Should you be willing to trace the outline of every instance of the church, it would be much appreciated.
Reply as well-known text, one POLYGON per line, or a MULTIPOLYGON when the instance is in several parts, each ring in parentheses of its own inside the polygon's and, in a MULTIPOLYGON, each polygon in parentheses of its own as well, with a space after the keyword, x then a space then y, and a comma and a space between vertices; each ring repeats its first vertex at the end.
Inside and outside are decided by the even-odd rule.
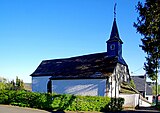
POLYGON ((71 57, 71 58, 58 59, 46 60, 42 61, 35 71, 30 75, 32 78, 32 91, 35 92, 47 92, 61 94, 70 94, 88 96, 86 95, 93 96, 100 96, 119 97, 120 86, 122 82, 129 82, 130 80, 130 76, 128 66, 124 59, 123 60, 122 52, 122 48, 123 42, 120 38, 116 21, 116 18, 114 17, 111 33, 109 38, 106 42, 107 48, 107 52, 89 54, 87 55, 71 57))

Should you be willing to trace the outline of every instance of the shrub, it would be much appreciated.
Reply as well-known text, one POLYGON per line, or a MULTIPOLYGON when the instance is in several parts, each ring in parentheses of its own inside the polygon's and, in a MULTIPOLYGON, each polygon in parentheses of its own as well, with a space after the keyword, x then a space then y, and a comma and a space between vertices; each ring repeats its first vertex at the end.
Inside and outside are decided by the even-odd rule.
POLYGON ((0 93, 0 103, 3 104, 7 104, 8 99, 8 95, 6 95, 7 91, 3 90, 1 90, 0 93))
POLYGON ((9 104, 18 106, 35 108, 47 110, 51 110, 70 111, 112 111, 110 110, 118 111, 122 110, 122 106, 124 102, 124 99, 122 98, 115 99, 110 99, 109 97, 93 96, 78 96, 66 94, 61 95, 57 94, 41 93, 30 92, 22 90, 23 91, 18 91, 10 90, 12 91, 6 90, 4 90, 0 92, 0 104, 9 104))
POLYGON ((12 91, 6 90, 0 90, 0 103, 3 104, 9 104, 14 100, 15 92, 15 91, 10 90, 12 91))
POLYGON ((92 96, 73 96, 71 100, 70 101, 72 104, 65 109, 63 110, 76 111, 101 111, 102 107, 103 108, 109 103, 110 99, 109 97, 92 96))
POLYGON ((108 111, 120 111, 124 108, 122 107, 124 103, 124 98, 112 98, 108 105, 107 105, 105 109, 108 111))
POLYGON ((155 107, 157 108, 155 109, 160 110, 160 104, 155 107))

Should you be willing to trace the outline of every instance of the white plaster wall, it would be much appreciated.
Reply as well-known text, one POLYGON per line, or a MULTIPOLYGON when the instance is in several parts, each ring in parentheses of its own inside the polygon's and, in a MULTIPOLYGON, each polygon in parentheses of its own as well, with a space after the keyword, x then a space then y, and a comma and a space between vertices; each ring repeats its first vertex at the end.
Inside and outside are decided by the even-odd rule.
POLYGON ((79 95, 88 96, 86 95, 91 96, 105 96, 106 94, 106 79, 75 79, 73 80, 52 80, 52 92, 54 92, 60 94, 72 94, 79 95))
POLYGON ((137 107, 135 106, 139 105, 139 94, 120 94, 119 97, 121 97, 125 99, 123 107, 137 107))
POLYGON ((119 90, 118 81, 116 84, 115 81, 112 81, 112 86, 110 82, 110 87, 108 95, 110 97, 115 97, 115 95, 117 99, 119 96, 119 90), (116 86, 116 87, 115 88, 115 86, 116 86))
MULTIPOLYGON (((139 94, 120 94, 119 97, 121 97, 125 99, 123 107, 135 107, 139 105, 139 106, 148 107, 152 105, 148 103, 141 99, 140 98, 139 100, 140 96, 139 94)), ((142 96, 141 98, 143 98, 142 96)))
POLYGON ((153 101, 153 96, 151 95, 146 95, 147 98, 148 96, 148 100, 151 104, 153 101))
POLYGON ((119 82, 117 78, 116 77, 117 82, 115 82, 115 70, 114 72, 109 79, 109 81, 110 83, 108 96, 111 97, 115 97, 115 95, 117 99, 119 96, 119 89, 120 91, 119 82))
POLYGON ((150 107, 152 105, 146 102, 141 99, 140 98, 140 102, 139 106, 142 107, 150 107))
POLYGON ((52 76, 39 76, 37 77, 32 77, 32 91, 35 92, 45 92, 43 93, 47 92, 47 84, 49 80, 49 78, 52 76))

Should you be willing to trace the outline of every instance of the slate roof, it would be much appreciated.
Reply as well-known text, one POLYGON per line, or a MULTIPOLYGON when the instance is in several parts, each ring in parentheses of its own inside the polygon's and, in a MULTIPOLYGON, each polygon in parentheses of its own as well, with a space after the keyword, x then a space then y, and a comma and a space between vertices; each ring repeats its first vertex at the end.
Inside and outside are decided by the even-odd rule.
POLYGON ((136 86, 136 88, 138 91, 142 91, 145 92, 146 91, 146 95, 152 95, 152 88, 146 83, 146 79, 144 75, 139 75, 141 76, 131 76, 132 80, 133 79, 136 86), (146 89, 145 88, 146 86, 146 89))
POLYGON ((146 81, 143 75, 141 76, 131 76, 131 77, 133 80, 136 86, 136 89, 139 91, 145 91, 145 85, 146 81))
POLYGON ((152 87, 147 84, 146 85, 146 95, 152 95, 152 87))
POLYGON ((119 41, 122 45, 123 43, 119 36, 118 28, 116 23, 116 19, 114 18, 113 24, 111 32, 110 39, 106 42, 117 41, 119 41))
POLYGON ((120 63, 124 65, 127 65, 123 59, 122 58, 120 61, 118 57, 106 57, 107 52, 103 52, 103 53, 90 54, 88 55, 80 56, 69 58, 61 59, 45 60, 41 62, 41 63, 35 71, 31 76, 52 76, 52 79, 56 79, 67 78, 71 79, 72 78, 78 78, 76 79, 83 78, 104 78, 111 75, 113 72, 114 68, 115 68, 117 63, 120 63))

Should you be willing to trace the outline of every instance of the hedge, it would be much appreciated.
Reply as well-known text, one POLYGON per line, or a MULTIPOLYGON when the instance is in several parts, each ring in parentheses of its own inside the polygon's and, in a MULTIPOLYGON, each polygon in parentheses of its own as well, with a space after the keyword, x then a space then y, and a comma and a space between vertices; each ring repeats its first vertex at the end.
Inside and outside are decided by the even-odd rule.
POLYGON ((123 98, 113 99, 108 98, 110 97, 94 96, 78 96, 66 94, 61 95, 59 94, 40 93, 30 92, 22 90, 23 91, 5 90, 1 90, 0 93, 0 104, 9 104, 18 106, 35 108, 47 110, 58 111, 56 110, 65 111, 112 111, 118 111, 122 110, 122 106, 124 102, 124 100, 123 98))

